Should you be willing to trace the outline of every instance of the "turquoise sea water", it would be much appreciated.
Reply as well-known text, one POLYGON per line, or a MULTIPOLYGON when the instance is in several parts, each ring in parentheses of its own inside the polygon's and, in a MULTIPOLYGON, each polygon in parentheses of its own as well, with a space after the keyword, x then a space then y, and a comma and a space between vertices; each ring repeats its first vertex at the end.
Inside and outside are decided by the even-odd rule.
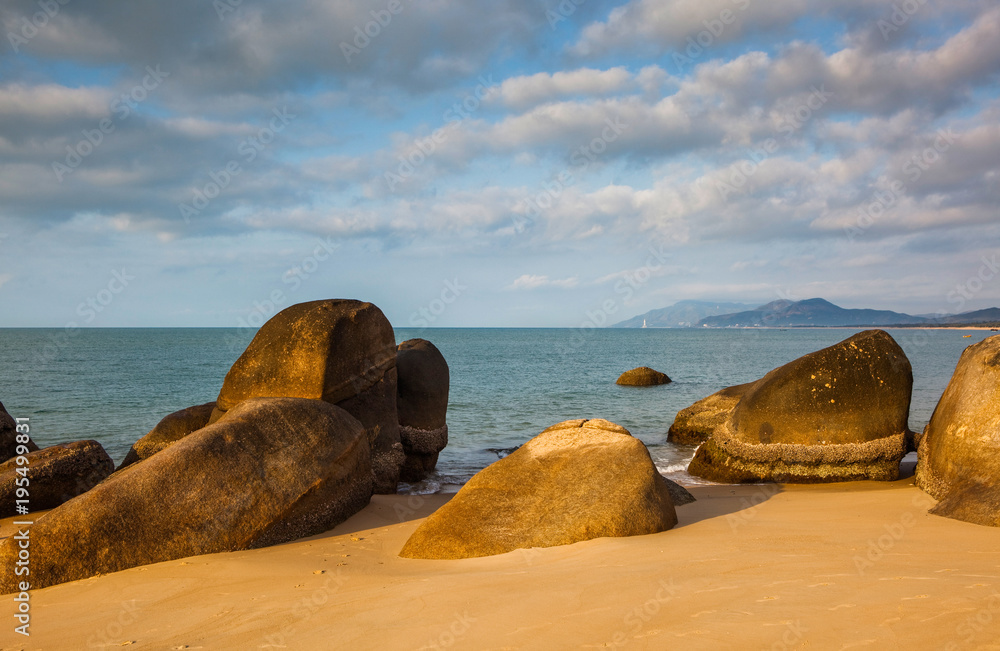
MULTIPOLYGON (((776 366, 850 336, 856 329, 733 330, 727 329, 398 329, 397 342, 420 336, 437 344, 450 365, 449 445, 441 455, 437 474, 416 486, 404 486, 402 490, 420 492, 452 490, 488 464, 556 422, 574 418, 604 418, 623 425, 647 444, 660 470, 681 483, 700 483, 683 472, 695 449, 666 443, 665 437, 677 411, 723 387, 755 380, 776 366), (648 389, 615 386, 619 373, 642 364, 667 373, 674 383, 648 389)), ((85 439, 98 439, 118 463, 132 444, 169 412, 215 399, 226 372, 253 335, 246 330, 194 329, 0 329, 0 399, 14 416, 29 417, 33 436, 42 445, 85 439)), ((890 331, 906 352, 914 368, 914 389, 910 420, 911 429, 921 429, 929 419, 963 349, 992 333, 983 331, 901 329, 890 331)))

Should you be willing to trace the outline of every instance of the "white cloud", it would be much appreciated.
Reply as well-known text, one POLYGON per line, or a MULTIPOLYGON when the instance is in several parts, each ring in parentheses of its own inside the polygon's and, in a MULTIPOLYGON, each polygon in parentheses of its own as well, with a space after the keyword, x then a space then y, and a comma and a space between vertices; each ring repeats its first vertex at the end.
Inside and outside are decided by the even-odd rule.
POLYGON ((577 277, 573 277, 562 279, 551 279, 545 275, 540 275, 524 274, 513 281, 507 288, 511 290, 533 290, 545 288, 570 289, 577 287, 579 285, 579 281, 577 277))

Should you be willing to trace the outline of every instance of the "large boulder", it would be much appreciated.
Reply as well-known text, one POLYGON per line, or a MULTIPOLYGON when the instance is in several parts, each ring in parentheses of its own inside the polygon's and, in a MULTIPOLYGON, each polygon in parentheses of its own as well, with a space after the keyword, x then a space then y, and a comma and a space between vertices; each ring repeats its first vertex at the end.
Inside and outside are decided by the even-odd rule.
POLYGON ((714 432, 729 416, 743 395, 753 383, 748 383, 725 388, 705 398, 678 412, 673 423, 668 431, 667 440, 676 444, 697 445, 707 440, 714 432))
POLYGON ((166 416, 147 434, 141 438, 133 445, 120 465, 119 470, 132 464, 145 459, 162 450, 191 433, 208 425, 211 416, 216 407, 215 401, 183 409, 166 416))
MULTIPOLYGON (((31 512, 51 509, 93 488, 113 472, 115 464, 98 441, 88 440, 51 446, 25 455, 28 499, 31 512)), ((0 465, 0 517, 8 517, 16 514, 17 480, 24 476, 16 470, 20 467, 15 457, 0 465)))
POLYGON ((952 377, 930 420, 920 444, 916 477, 917 485, 940 502, 931 513, 988 526, 1000 526, 1000 336, 993 336, 969 347, 963 352, 952 377))
POLYGON ((22 433, 20 441, 18 440, 17 423, 13 417, 9 414, 0 401, 0 462, 4 462, 18 455, 18 445, 22 445, 26 446, 28 452, 38 451, 39 447, 31 440, 30 431, 26 434, 22 433))
POLYGON ((833 346, 811 353, 776 369, 748 387, 731 414, 698 449, 687 472, 716 482, 731 483, 768 481, 809 483, 857 480, 893 480, 899 477, 899 463, 907 450, 907 424, 912 384, 911 366, 900 346, 883 330, 869 330, 857 334, 833 346))
POLYGON ((621 374, 615 383, 624 386, 654 386, 666 384, 672 381, 666 374, 648 367, 643 366, 632 369, 621 374))
POLYGON ((411 482, 418 481, 434 470, 440 451, 447 445, 448 433, 446 418, 450 382, 448 365, 442 354, 431 342, 421 339, 403 341, 397 348, 397 406, 401 441, 406 458, 401 471, 401 480, 411 482))
MULTIPOLYGON (((140 463, 129 466, 86 493, 75 498, 39 518, 31 529, 31 587, 38 588, 137 566, 196 555, 260 547, 320 533, 344 521, 368 504, 372 491, 370 449, 362 424, 342 409, 321 401, 296 398, 261 398, 242 401, 222 419, 186 437, 140 463)), ((19 549, 12 537, 0 544, 0 565, 12 568, 19 549)), ((11 572, 0 577, 0 592, 12 592, 16 583, 11 572)))
POLYGON ((678 522, 667 484, 657 471, 645 446, 624 428, 604 420, 572 420, 553 425, 512 453, 473 476, 451 500, 425 520, 404 545, 399 555, 409 558, 454 559, 500 554, 521 548, 558 546, 601 537, 619 537, 657 533, 671 528, 678 522))
POLYGON ((371 446, 377 493, 395 493, 401 466, 404 460, 396 409, 396 345, 392 327, 381 311, 374 304, 353 300, 322 300, 294 305, 281 311, 263 325, 245 351, 227 373, 210 422, 214 423, 226 412, 245 400, 257 397, 296 397, 322 400, 341 407, 357 418, 365 428, 371 446))

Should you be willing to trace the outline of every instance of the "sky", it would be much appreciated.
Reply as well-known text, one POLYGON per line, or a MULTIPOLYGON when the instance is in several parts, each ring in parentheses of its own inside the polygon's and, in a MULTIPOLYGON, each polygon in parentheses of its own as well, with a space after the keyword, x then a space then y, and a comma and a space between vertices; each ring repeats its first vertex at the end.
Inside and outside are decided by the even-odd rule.
POLYGON ((823 297, 845 307, 891 309, 917 314, 954 313, 1000 305, 1000 3, 970 0, 629 0, 496 0, 485 2, 438 0, 173 0, 4 0, 0 14, 0 327, 257 326, 288 304, 326 298, 358 298, 378 304, 395 327, 607 325, 685 299, 755 303, 823 297))

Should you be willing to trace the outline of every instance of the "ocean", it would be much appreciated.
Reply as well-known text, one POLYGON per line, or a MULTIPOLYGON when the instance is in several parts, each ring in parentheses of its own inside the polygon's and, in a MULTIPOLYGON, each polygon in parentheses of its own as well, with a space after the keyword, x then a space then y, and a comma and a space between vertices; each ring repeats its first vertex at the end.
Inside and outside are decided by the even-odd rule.
MULTIPOLYGON (((449 444, 440 457, 437 472, 423 483, 401 486, 401 492, 427 493, 456 491, 469 477, 556 422, 576 418, 604 418, 623 425, 646 444, 661 473, 684 484, 706 483, 684 472, 695 448, 666 443, 666 433, 677 411, 723 387, 755 380, 779 365, 847 338, 858 329, 498 329, 398 328, 397 342, 418 337, 430 340, 440 349, 450 366, 449 444), (621 371, 646 365, 669 374, 673 383, 649 388, 620 387, 614 383, 621 371)), ((84 439, 98 440, 118 464, 131 445, 171 411, 214 400, 226 373, 253 335, 249 330, 204 328, 108 329, 0 329, 0 399, 14 417, 28 417, 35 440, 42 446, 84 439)), ((928 422, 964 348, 991 335, 988 331, 895 329, 890 332, 908 355, 915 374, 909 426, 918 431, 928 422)))

